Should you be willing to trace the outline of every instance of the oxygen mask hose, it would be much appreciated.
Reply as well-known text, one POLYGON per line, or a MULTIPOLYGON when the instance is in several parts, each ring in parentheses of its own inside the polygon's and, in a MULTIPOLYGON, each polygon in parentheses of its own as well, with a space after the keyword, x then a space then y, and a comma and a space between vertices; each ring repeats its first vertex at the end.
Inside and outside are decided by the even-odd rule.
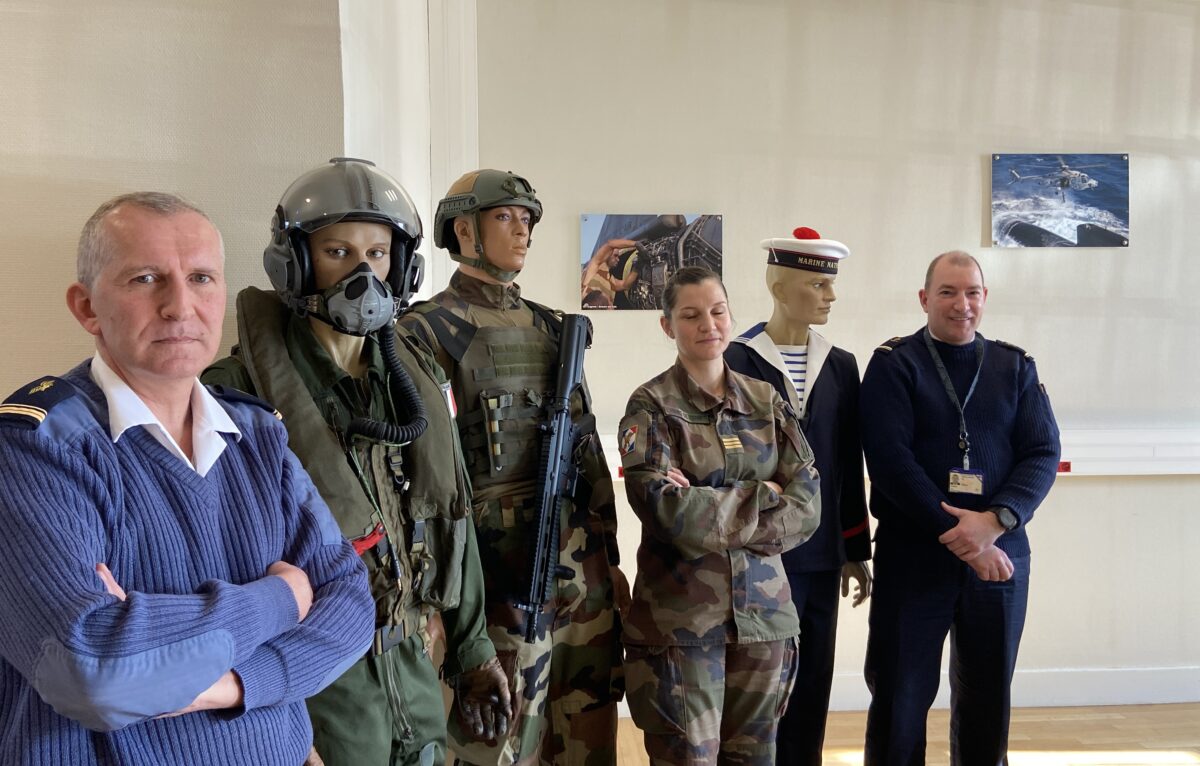
POLYGON ((352 437, 361 435, 376 441, 398 444, 406 444, 416 440, 425 430, 428 424, 425 407, 418 391, 410 376, 399 360, 395 346, 395 327, 392 321, 379 330, 377 335, 385 363, 391 375, 392 394, 402 411, 411 419, 401 426, 367 418, 355 418, 347 427, 347 436, 352 437))

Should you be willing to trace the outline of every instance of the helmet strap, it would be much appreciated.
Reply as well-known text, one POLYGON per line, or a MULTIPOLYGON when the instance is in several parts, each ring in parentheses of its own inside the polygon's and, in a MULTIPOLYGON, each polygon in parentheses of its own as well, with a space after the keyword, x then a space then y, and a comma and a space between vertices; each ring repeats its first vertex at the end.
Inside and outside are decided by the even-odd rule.
POLYGON ((451 259, 463 264, 480 270, 499 280, 503 283, 512 283, 519 275, 520 271, 503 271, 486 259, 482 242, 482 230, 480 223, 479 211, 473 211, 472 216, 474 227, 474 258, 469 258, 465 254, 450 251, 451 259))

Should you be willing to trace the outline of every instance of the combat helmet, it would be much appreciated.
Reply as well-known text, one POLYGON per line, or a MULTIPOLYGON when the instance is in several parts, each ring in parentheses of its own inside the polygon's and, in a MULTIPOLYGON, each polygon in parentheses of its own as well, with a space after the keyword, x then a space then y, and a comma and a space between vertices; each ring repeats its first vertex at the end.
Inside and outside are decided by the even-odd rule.
POLYGON ((452 260, 480 269, 504 282, 511 282, 519 272, 502 271, 485 258, 482 244, 480 211, 501 206, 519 206, 531 211, 529 244, 532 244, 532 230, 542 216, 543 208, 533 188, 526 179, 509 171, 483 169, 467 173, 454 182, 438 205, 435 215, 434 239, 437 246, 448 250, 452 260), (468 214, 472 216, 475 233, 475 253, 461 254, 458 241, 453 229, 455 218, 468 214))
POLYGON ((412 294, 419 288, 423 273, 423 257, 415 252, 422 239, 422 223, 411 197, 395 179, 366 160, 339 157, 300 176, 283 194, 271 225, 271 240, 264 251, 264 265, 273 287, 286 305, 301 316, 312 312, 328 322, 328 317, 320 316, 308 239, 309 234, 334 223, 362 221, 387 225, 393 232, 387 283, 395 300, 393 314, 406 305, 412 294))

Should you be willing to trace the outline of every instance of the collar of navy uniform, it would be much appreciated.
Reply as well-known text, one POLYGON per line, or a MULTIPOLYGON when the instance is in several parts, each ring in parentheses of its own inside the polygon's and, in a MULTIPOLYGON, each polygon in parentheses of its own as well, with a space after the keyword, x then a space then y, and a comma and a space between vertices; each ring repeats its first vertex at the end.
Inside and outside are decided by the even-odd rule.
POLYGON ((141 426, 169 451, 202 476, 206 475, 220 456, 227 444, 221 434, 230 434, 240 441, 242 434, 225 410, 198 380, 194 380, 191 394, 193 451, 193 459, 188 458, 159 420, 140 397, 110 368, 98 352, 93 358, 90 367, 90 378, 100 389, 107 403, 110 435, 115 444, 130 427, 141 426))
POLYGON ((735 342, 745 343, 753 339, 765 331, 766 322, 760 322, 749 329, 745 332, 735 338, 735 342))

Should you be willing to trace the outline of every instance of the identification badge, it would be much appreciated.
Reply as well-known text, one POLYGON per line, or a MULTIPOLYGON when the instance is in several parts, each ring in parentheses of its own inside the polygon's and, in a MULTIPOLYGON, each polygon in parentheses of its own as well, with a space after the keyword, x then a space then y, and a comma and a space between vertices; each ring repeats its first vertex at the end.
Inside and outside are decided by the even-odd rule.
POLYGON ((977 495, 983 495, 983 472, 961 469, 951 469, 949 473, 948 492, 953 493, 977 495))

